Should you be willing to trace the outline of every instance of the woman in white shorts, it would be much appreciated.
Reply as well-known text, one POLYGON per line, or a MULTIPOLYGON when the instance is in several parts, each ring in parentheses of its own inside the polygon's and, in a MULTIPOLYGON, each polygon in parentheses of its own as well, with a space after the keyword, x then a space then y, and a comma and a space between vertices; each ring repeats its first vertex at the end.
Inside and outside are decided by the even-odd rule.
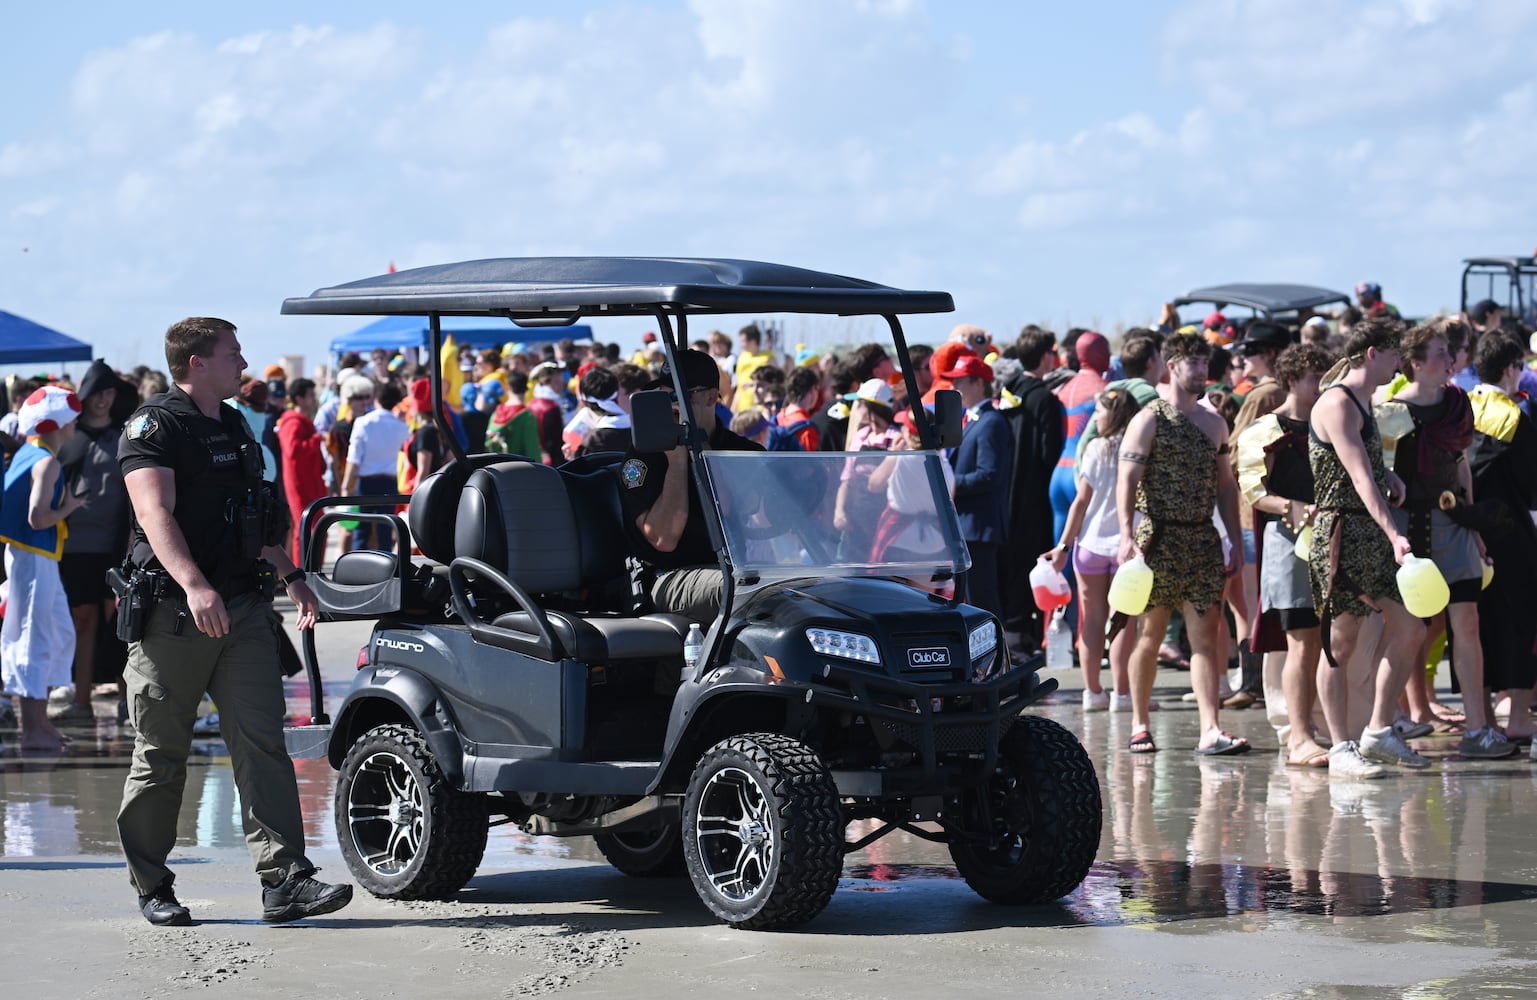
MULTIPOLYGON (((1110 585, 1118 566, 1119 534, 1116 505, 1116 458, 1123 431, 1141 408, 1130 392, 1121 388, 1106 388, 1096 398, 1093 416, 1099 436, 1089 442, 1076 466, 1077 494, 1069 509, 1059 545, 1043 555, 1059 573, 1065 570, 1070 550, 1079 589, 1079 660, 1084 679, 1083 710, 1101 712, 1112 707, 1111 694, 1102 689, 1100 675, 1110 617, 1108 598, 1110 585)), ((1134 620, 1129 620, 1123 634, 1114 635, 1110 650, 1115 711, 1131 711, 1128 663, 1136 637, 1134 620)))

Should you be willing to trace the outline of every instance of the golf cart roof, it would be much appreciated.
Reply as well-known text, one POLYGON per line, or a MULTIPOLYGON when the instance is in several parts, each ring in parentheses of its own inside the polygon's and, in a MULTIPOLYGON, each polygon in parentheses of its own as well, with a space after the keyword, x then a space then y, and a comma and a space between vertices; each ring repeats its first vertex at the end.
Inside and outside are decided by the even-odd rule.
POLYGON ((1468 258, 1464 260, 1465 265, 1472 267, 1499 267, 1514 271, 1537 269, 1537 257, 1529 256, 1490 256, 1482 257, 1468 258))
POLYGON ((283 314, 406 315, 503 315, 523 325, 562 325, 583 317, 655 315, 659 312, 696 315, 783 312, 842 315, 952 312, 953 299, 945 292, 901 290, 853 278, 763 262, 729 259, 665 258, 548 257, 487 259, 415 268, 319 289, 307 296, 284 300, 283 314))
POLYGON ((1296 284, 1275 284, 1235 283, 1194 289, 1173 301, 1175 306, 1197 303, 1212 303, 1220 309, 1230 305, 1243 306, 1265 315, 1297 311, 1336 303, 1349 304, 1350 296, 1345 293, 1321 287, 1296 284))

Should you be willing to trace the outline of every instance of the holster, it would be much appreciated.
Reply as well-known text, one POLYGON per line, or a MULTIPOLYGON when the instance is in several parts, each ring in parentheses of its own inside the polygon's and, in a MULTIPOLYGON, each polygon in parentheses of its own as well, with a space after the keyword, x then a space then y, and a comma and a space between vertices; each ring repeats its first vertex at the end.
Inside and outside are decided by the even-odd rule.
POLYGON ((118 612, 116 620, 116 637, 124 642, 136 642, 142 640, 148 616, 157 597, 156 576, 142 569, 126 564, 108 569, 107 580, 110 588, 118 600, 118 612))

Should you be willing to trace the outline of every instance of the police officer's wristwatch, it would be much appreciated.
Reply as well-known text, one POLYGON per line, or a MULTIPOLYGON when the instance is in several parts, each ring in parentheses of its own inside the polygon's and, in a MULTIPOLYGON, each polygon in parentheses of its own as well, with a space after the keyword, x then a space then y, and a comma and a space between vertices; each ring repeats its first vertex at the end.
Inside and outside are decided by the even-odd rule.
POLYGON ((296 568, 290 573, 280 578, 286 589, 295 583, 306 579, 306 573, 300 568, 296 568))

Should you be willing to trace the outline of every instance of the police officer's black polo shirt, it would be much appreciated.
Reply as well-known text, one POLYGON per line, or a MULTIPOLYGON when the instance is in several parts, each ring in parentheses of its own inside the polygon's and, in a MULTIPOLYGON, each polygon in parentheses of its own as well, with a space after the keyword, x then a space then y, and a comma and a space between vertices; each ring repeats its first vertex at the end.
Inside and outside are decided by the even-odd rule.
MULTIPOLYGON (((173 386, 169 391, 152 396, 128 420, 117 453, 123 475, 142 468, 169 468, 175 472, 175 506, 172 515, 185 537, 192 557, 212 585, 227 595, 255 587, 255 560, 245 558, 240 551, 238 531, 228 516, 230 501, 241 502, 249 491, 261 488, 260 475, 251 481, 242 466, 241 444, 255 446, 244 421, 232 407, 221 403, 221 420, 208 419, 181 388, 173 386)), ((160 568, 135 517, 132 528, 132 557, 136 565, 160 568)))
MULTIPOLYGON (((632 453, 620 469, 625 528, 635 553, 644 561, 662 569, 715 564, 717 560, 701 507, 698 490, 691 479, 686 485, 689 507, 688 518, 675 550, 663 553, 650 545, 636 524, 637 518, 651 508, 661 494, 669 463, 668 453, 632 453)), ((765 451, 762 446, 738 435, 719 422, 710 438, 709 451, 765 451)))

